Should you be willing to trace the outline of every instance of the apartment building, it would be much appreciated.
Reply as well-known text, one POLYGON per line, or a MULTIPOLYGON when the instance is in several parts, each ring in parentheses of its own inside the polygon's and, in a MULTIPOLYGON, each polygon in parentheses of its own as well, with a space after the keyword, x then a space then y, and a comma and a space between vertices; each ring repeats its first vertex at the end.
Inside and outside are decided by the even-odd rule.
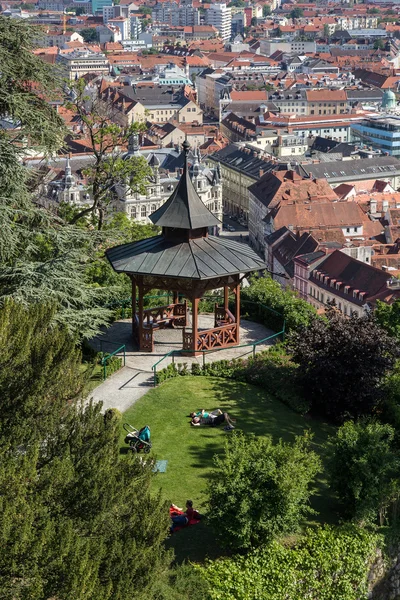
POLYGON ((81 51, 79 50, 63 54, 61 51, 57 56, 57 61, 61 66, 67 76, 71 81, 88 73, 108 74, 109 70, 109 63, 107 57, 102 53, 97 53, 85 49, 81 51))
POLYGON ((220 37, 225 41, 229 41, 231 34, 231 21, 232 23, 231 9, 227 7, 226 3, 216 3, 210 5, 206 12, 206 18, 207 24, 215 27, 219 32, 220 37))

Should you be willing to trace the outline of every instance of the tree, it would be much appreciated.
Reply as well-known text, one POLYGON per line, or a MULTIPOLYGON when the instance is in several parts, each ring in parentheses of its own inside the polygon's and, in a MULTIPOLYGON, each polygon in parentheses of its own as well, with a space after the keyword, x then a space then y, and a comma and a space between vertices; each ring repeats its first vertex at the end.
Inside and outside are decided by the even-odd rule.
POLYGON ((323 29, 324 33, 324 37, 327 41, 330 37, 330 28, 328 24, 324 24, 324 28, 323 29))
POLYGON ((392 502, 397 499, 400 491, 400 477, 399 473, 400 457, 394 445, 395 430, 390 425, 377 422, 355 423, 348 421, 339 429, 335 438, 331 438, 332 452, 329 468, 330 476, 330 485, 337 495, 341 503, 343 516, 349 519, 353 519, 363 524, 375 522, 379 514, 379 525, 383 525, 386 511, 392 502))
MULTIPOLYGON (((0 301, 11 297, 26 305, 50 299, 58 306, 54 318, 82 337, 94 335, 112 317, 112 311, 106 307, 107 302, 120 293, 122 281, 112 287, 101 287, 87 277, 92 263, 97 262, 99 253, 103 253, 105 241, 109 245, 124 241, 121 233, 115 228, 103 234, 82 226, 82 221, 72 225, 61 212, 57 215, 41 206, 40 197, 34 198, 29 190, 33 185, 33 175, 23 164, 24 155, 33 149, 41 154, 49 155, 59 149, 63 142, 66 132, 63 121, 47 100, 60 100, 61 81, 56 70, 32 52, 37 35, 36 30, 22 21, 0 17, 0 56, 2 64, 2 76, 0 80, 0 116, 18 123, 18 129, 0 129, 0 301)), ((139 169, 131 180, 138 182, 139 169)))
POLYGON ((85 9, 82 7, 77 7, 75 11, 76 16, 80 16, 84 14, 85 14, 85 9))
POLYGON ((320 459, 310 448, 311 437, 307 434, 295 438, 293 445, 280 441, 274 445, 271 436, 257 437, 235 433, 226 441, 224 455, 214 457, 215 473, 209 484, 209 521, 214 528, 222 545, 235 550, 261 546, 276 536, 295 532, 306 515, 313 513, 308 502, 311 492, 310 486, 321 467, 320 459))
POLYGON ((125 157, 121 152, 120 148, 124 146, 131 137, 146 129, 145 124, 132 122, 128 127, 124 121, 124 116, 113 106, 112 102, 95 95, 89 96, 86 87, 85 82, 82 78, 74 85, 72 99, 66 104, 77 116, 90 143, 90 150, 93 154, 93 162, 85 171, 91 198, 91 205, 78 212, 71 220, 71 224, 75 224, 84 217, 91 216, 97 218, 97 226, 100 231, 104 224, 109 204, 114 201, 119 202, 118 190, 123 187, 126 192, 137 193, 145 193, 145 181, 153 173, 145 158, 138 156, 125 157))
POLYGON ((286 323, 286 331, 288 331, 307 325, 316 314, 315 309, 305 301, 301 299, 292 291, 288 289, 283 289, 278 282, 274 280, 268 275, 261 277, 253 276, 250 280, 250 286, 243 288, 242 293, 243 306, 252 314, 256 316, 262 314, 265 324, 278 332, 283 327, 283 318, 286 323), (263 310, 259 307, 263 304, 273 311, 263 310), (250 301, 248 305, 246 301, 250 301))
POLYGON ((245 4, 244 0, 231 0, 231 2, 229 4, 230 7, 244 7, 245 5, 245 4))
POLYGON ((304 16, 304 12, 302 8, 296 7, 289 13, 289 17, 292 19, 302 18, 304 16))
POLYGON ((299 364, 299 371, 305 394, 310 398, 313 411, 339 423, 348 418, 356 418, 371 414, 380 402, 382 395, 382 385, 385 375, 392 369, 399 352, 397 344, 378 324, 372 315, 348 318, 332 307, 326 312, 326 319, 315 319, 307 326, 289 335, 288 346, 293 355, 293 360, 299 364))
POLYGON ((98 34, 95 28, 85 28, 81 30, 80 29, 80 34, 83 38, 86 43, 90 43, 97 42, 98 40, 98 34))
POLYGON ((270 5, 266 4, 264 4, 263 7, 263 17, 266 17, 271 15, 272 11, 270 5))
POLYGON ((0 339, 3 345, 0 360, 0 403, 2 415, 0 427, 0 520, 2 524, 0 551, 0 588, 4 597, 26 600, 41 600, 45 598, 101 600, 152 597, 151 590, 153 583, 169 566, 170 558, 162 548, 168 525, 168 508, 158 495, 150 492, 152 461, 142 462, 132 455, 123 458, 119 457, 120 416, 115 410, 101 414, 101 405, 81 405, 74 400, 81 387, 82 377, 79 373, 80 354, 76 347, 76 341, 63 327, 53 326, 54 308, 38 304, 27 309, 8 301, 0 312, 0 339))
POLYGON ((377 300, 377 306, 375 311, 375 315, 377 320, 381 327, 387 331, 390 335, 395 337, 400 341, 400 301, 399 299, 390 305, 388 304, 377 300))
POLYGON ((385 47, 385 41, 380 38, 376 40, 375 39, 374 46, 373 44, 374 49, 378 50, 379 49, 384 49, 385 47))

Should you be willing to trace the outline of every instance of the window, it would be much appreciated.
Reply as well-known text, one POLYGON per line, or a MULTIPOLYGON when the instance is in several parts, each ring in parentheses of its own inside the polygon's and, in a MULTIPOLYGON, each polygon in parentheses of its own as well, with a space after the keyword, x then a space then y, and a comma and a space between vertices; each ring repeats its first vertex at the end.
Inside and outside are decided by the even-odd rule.
POLYGON ((135 206, 134 206, 130 208, 130 214, 131 218, 135 219, 137 215, 137 210, 135 206))
POLYGON ((147 209, 146 205, 142 205, 141 208, 141 217, 146 217, 147 215, 147 209))
POLYGON ((346 228, 346 232, 349 233, 350 233, 350 228, 348 228, 350 227, 346 228))
POLYGON ((156 204, 152 204, 151 207, 151 212, 155 212, 157 209, 156 204))
POLYGON ((354 227, 353 230, 354 228, 354 233, 357 233, 358 229, 358 227, 354 227))

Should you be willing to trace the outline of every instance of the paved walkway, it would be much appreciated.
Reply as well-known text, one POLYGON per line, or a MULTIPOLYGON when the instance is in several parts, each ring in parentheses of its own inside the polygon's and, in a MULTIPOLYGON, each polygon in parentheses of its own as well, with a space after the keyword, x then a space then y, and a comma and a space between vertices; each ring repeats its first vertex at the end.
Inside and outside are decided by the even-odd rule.
MULTIPOLYGON (((152 366, 166 354, 172 350, 178 350, 182 348, 182 328, 155 330, 155 349, 154 353, 139 352, 132 344, 131 333, 131 320, 127 319, 116 322, 106 330, 104 335, 94 338, 90 344, 99 351, 111 352, 121 345, 126 344, 126 366, 114 374, 92 391, 91 396, 95 402, 102 401, 104 410, 114 407, 123 412, 131 406, 153 386, 153 375, 152 366)), ((262 325, 241 319, 240 334, 240 344, 248 344, 264 339, 274 333, 262 325)), ((244 357, 248 356, 253 352, 252 347, 236 347, 206 354, 206 362, 244 357)), ((214 316, 210 314, 199 315, 199 330, 212 328, 214 324, 214 316)), ((175 357, 175 362, 184 362, 190 366, 194 362, 202 363, 204 358, 200 357, 175 357)), ((172 362, 172 358, 168 357, 161 362, 157 369, 162 369, 172 362)), ((259 344, 257 351, 265 349, 268 344, 259 344)))

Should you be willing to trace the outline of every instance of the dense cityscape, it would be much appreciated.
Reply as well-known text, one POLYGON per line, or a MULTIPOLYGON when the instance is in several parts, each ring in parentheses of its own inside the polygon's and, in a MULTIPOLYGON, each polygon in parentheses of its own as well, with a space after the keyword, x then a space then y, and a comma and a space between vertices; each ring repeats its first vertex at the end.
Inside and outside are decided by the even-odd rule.
POLYGON ((237 0, 225 3, 196 0, 39 0, 35 3, 7 0, 0 2, 0 338, 0 597, 9 600, 273 600, 400 600, 400 4, 396 2, 237 0))

